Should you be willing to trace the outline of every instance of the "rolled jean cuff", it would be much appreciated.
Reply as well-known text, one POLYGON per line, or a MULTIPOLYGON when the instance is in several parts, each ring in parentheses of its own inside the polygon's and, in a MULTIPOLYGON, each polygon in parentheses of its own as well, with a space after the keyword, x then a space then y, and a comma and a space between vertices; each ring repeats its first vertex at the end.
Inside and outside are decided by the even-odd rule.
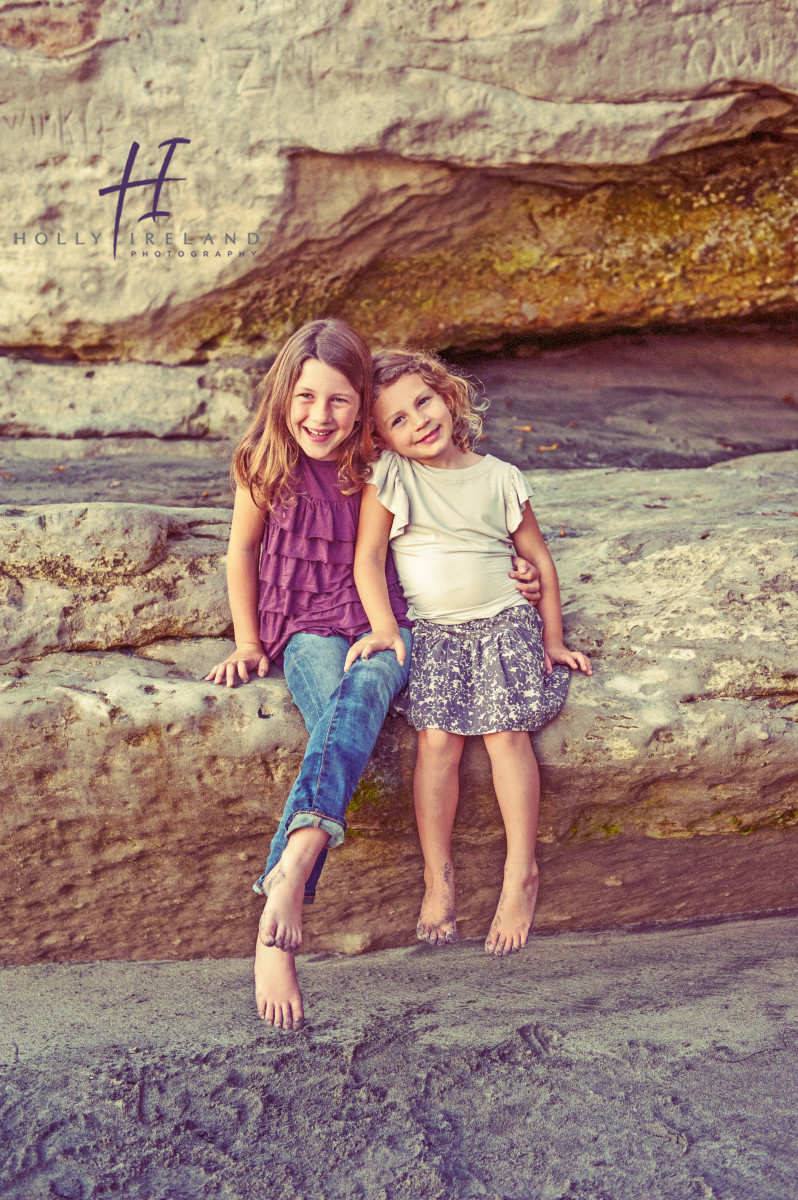
POLYGON ((327 845, 328 850, 336 847, 343 843, 346 826, 346 822, 309 810, 297 810, 286 828, 286 837, 290 836, 296 830, 302 828, 320 828, 329 834, 329 839, 327 845))

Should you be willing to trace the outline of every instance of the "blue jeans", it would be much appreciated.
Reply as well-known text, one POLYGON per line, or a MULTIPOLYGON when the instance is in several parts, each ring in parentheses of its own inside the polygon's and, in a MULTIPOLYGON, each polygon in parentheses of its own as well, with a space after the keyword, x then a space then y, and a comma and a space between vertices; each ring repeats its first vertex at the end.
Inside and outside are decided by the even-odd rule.
POLYGON ((290 640, 284 652, 284 671, 289 690, 303 717, 310 734, 301 769, 287 799, 282 817, 273 839, 264 872, 254 884, 254 890, 261 893, 266 874, 278 863, 292 831, 307 826, 324 829, 330 836, 326 847, 320 852, 305 886, 305 903, 312 903, 328 850, 342 843, 346 826, 345 813, 376 742, 390 702, 407 683, 411 652, 411 631, 399 630, 407 652, 404 666, 398 663, 394 650, 376 652, 367 660, 357 659, 345 675, 342 670, 351 642, 344 637, 297 633, 290 640))

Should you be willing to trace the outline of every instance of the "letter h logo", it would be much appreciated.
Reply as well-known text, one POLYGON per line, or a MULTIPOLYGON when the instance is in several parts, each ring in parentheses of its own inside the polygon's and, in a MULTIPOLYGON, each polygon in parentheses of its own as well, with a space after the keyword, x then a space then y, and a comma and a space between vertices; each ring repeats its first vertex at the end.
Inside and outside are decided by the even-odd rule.
POLYGON ((159 210, 158 206, 162 187, 167 182, 183 181, 186 177, 169 177, 167 172, 177 144, 190 144, 190 138, 174 137, 159 144, 159 148, 168 147, 157 177, 139 180, 131 180, 131 174, 140 144, 134 141, 131 146, 121 182, 98 190, 101 196, 115 192, 119 192, 117 204, 114 234, 114 259, 116 255, 118 235, 126 193, 129 189, 154 185, 155 190, 152 209, 138 218, 139 222, 149 218, 155 219, 160 216, 167 217, 171 215, 170 210, 159 210))

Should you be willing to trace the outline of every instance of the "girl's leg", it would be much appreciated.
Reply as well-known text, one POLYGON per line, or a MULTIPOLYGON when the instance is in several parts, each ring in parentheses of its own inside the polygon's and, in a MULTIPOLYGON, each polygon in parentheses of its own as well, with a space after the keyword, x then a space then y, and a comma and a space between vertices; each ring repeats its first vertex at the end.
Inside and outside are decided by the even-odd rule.
MULTIPOLYGON (((341 682, 349 641, 342 637, 323 637, 315 634, 299 633, 292 637, 284 652, 284 666, 286 681, 293 700, 299 709, 310 735, 321 719, 330 698, 341 682)), ((265 870, 255 887, 266 895, 265 880, 282 856, 288 841, 287 828, 294 814, 293 788, 287 799, 280 822, 272 840, 265 870)), ((327 855, 326 846, 321 851, 305 886, 305 901, 311 903, 315 896, 316 885, 327 855)))
MULTIPOLYGON (((393 651, 376 653, 366 661, 359 659, 337 683, 311 733, 300 773, 291 791, 281 823, 283 843, 279 849, 273 841, 267 870, 256 885, 268 896, 261 919, 255 967, 259 1010, 269 1022, 270 996, 274 996, 274 1018, 269 1023, 295 1029, 301 1018, 301 998, 294 973, 293 954, 301 943, 302 904, 308 883, 319 876, 319 857, 344 840, 346 809, 369 759, 391 700, 403 688, 409 670, 410 634, 402 630, 407 650, 406 664, 400 666, 393 651), (282 1004, 282 1021, 278 996, 287 995, 290 999, 282 1004)), ((306 694, 311 692, 316 653, 325 647, 306 644, 302 665, 306 694)), ((315 643, 344 641, 307 635, 294 635, 315 643)))
MULTIPOLYGON (((318 829, 296 830, 297 843, 283 868, 277 870, 289 843, 287 827, 293 815, 290 795, 273 838, 265 871, 255 887, 268 894, 273 883, 282 896, 274 895, 273 908, 279 899, 280 917, 267 936, 268 946, 259 932, 256 942, 254 967, 256 1002, 259 1014, 268 1024, 288 1030, 300 1029, 304 1017, 302 999, 296 973, 293 945, 301 942, 301 913, 304 894, 311 901, 326 854, 327 834, 318 829), (315 851, 306 880, 302 877, 315 851)), ((331 695, 340 684, 349 643, 346 639, 296 633, 286 649, 284 660, 286 679, 289 689, 310 733, 321 718, 331 695)), ((267 915, 265 906, 261 921, 267 915)))
POLYGON ((528 732, 498 732, 484 735, 484 741, 490 758, 494 785, 505 828, 507 848, 503 885, 497 909, 485 943, 485 951, 498 956, 513 953, 526 945, 534 914, 538 888, 538 870, 535 857, 540 788, 538 768, 528 732))
MULTIPOLYGON (((405 664, 400 665, 393 651, 376 652, 368 660, 358 659, 339 680, 311 731, 300 772, 290 792, 278 832, 272 844, 266 871, 255 887, 273 897, 276 863, 284 864, 286 852, 299 830, 306 829, 317 835, 312 842, 302 837, 302 873, 307 866, 304 852, 309 845, 315 845, 317 860, 321 848, 333 848, 343 842, 346 825, 345 813, 372 752, 390 703, 407 680, 411 641, 409 632, 402 630, 407 652, 405 664)), ((289 647, 290 651, 298 637, 314 642, 301 661, 294 659, 294 673, 300 667, 310 693, 316 655, 327 650, 321 643, 345 641, 306 635, 296 635, 289 647)), ((274 935, 276 928, 268 915, 271 905, 266 905, 267 921, 261 932, 267 939, 274 935)), ((318 863, 312 865, 304 883, 318 875, 318 863)), ((292 686, 292 694, 299 699, 299 689, 292 686)))
POLYGON ((415 812, 424 860, 425 894, 417 927, 417 937, 435 946, 457 941, 454 874, 451 858, 451 837, 459 795, 459 764, 465 740, 463 736, 436 729, 425 729, 418 733, 418 751, 414 779, 415 812))

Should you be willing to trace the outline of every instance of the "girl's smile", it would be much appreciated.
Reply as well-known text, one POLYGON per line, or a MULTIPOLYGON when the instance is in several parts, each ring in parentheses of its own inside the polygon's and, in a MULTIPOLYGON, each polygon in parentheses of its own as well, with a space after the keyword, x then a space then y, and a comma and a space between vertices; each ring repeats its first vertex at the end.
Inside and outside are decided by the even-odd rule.
POLYGON ((451 413, 443 397, 437 393, 417 374, 407 374, 381 390, 373 405, 378 432, 388 446, 404 457, 442 468, 463 467, 463 454, 452 441, 453 423, 451 413))
POLYGON ((318 359, 305 359, 291 398, 288 419, 290 431, 303 451, 316 461, 334 461, 342 444, 352 432, 358 420, 360 409, 360 396, 343 374, 318 359))

